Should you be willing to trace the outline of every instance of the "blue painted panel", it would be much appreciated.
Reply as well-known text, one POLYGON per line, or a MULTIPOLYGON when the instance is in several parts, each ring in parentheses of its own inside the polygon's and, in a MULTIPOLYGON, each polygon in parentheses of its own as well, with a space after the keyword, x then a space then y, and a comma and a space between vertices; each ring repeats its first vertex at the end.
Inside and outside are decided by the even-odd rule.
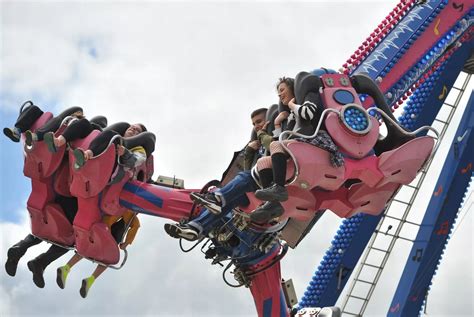
POLYGON ((441 260, 445 245, 448 241, 459 208, 472 175, 472 170, 474 147, 474 94, 471 94, 469 102, 459 126, 440 175, 417 236, 414 243, 395 294, 388 312, 388 316, 414 316, 418 315, 430 286, 432 279, 441 260), (457 138, 461 136, 461 141, 457 138))
POLYGON ((355 69, 354 73, 364 72, 369 74, 370 77, 375 78, 387 67, 390 62, 395 63, 403 55, 409 46, 409 40, 413 37, 417 38, 421 33, 439 12, 436 8, 444 6, 444 0, 430 0, 425 4, 418 6, 414 6, 410 11, 382 41, 378 45, 361 64, 355 69))

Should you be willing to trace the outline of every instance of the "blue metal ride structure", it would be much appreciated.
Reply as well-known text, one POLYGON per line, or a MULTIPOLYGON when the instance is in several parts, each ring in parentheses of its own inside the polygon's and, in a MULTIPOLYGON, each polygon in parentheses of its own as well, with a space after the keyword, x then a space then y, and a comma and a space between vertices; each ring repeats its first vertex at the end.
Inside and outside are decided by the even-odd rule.
MULTIPOLYGON (((405 128, 414 130, 424 125, 432 125, 445 99, 466 62, 472 55, 474 43, 472 39, 474 12, 474 5, 468 1, 424 1, 408 7, 406 13, 390 30, 376 46, 367 49, 361 46, 345 65, 346 73, 367 72, 372 79, 383 78, 381 87, 392 107, 396 109, 405 100, 409 98, 403 113, 398 119, 405 128), (453 17, 454 11, 459 17, 444 26, 444 32, 439 31, 439 26, 447 20, 447 15, 453 17), (413 56, 417 40, 422 43, 419 58, 410 60, 413 56)), ((424 301, 434 273, 441 259, 443 247, 447 242, 447 235, 438 235, 440 228, 450 231, 472 172, 472 145, 474 137, 471 132, 473 123, 472 95, 463 117, 457 136, 464 136, 462 145, 453 144, 438 182, 445 190, 443 197, 449 192, 449 201, 439 197, 431 201, 410 255, 421 249, 425 254, 430 254, 429 258, 414 262, 409 258, 404 272, 388 314, 392 316, 407 316, 418 315, 424 301), (444 213, 435 210, 436 206, 443 207, 444 213), (464 173, 452 174, 463 169, 464 173)), ((337 301, 377 226, 385 214, 375 216, 360 214, 343 220, 330 246, 310 282, 304 295, 299 303, 297 308, 333 306, 337 301)), ((397 7, 406 7, 408 2, 402 1, 397 7)), ((375 31, 368 39, 378 37, 375 31)), ((381 27, 386 23, 381 23, 378 28, 380 34, 381 27)))

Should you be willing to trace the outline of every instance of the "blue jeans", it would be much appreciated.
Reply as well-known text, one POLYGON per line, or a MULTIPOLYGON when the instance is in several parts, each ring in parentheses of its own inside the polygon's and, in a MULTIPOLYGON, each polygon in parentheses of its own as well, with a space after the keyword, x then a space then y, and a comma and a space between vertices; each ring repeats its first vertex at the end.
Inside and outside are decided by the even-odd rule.
POLYGON ((240 171, 228 184, 214 192, 214 194, 220 196, 222 203, 222 212, 218 215, 213 214, 207 210, 205 210, 198 216, 187 224, 199 230, 201 234, 206 234, 215 227, 216 223, 231 212, 234 207, 241 206, 245 206, 249 204, 249 201, 245 193, 249 192, 253 192, 258 188, 252 177, 250 171, 240 171))

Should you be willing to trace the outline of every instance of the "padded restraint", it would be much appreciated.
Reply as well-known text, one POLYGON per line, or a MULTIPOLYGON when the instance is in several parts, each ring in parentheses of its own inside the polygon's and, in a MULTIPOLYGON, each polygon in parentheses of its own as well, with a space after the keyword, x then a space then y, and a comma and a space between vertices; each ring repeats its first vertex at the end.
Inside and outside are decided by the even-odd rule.
POLYGON ((107 127, 108 121, 106 117, 104 116, 98 115, 100 116, 96 116, 89 120, 90 122, 94 127, 95 128, 101 131, 107 127))
MULTIPOLYGON (((351 77, 351 79, 353 86, 359 94, 367 94, 373 98, 376 105, 395 122, 398 122, 394 116, 388 105, 382 92, 375 82, 369 77, 363 74, 358 74, 351 77)), ((405 134, 383 117, 382 118, 387 128, 387 135, 384 139, 378 140, 374 147, 375 153, 379 155, 384 152, 394 149, 407 142, 415 138, 412 136, 405 134)))
MULTIPOLYGON (((318 110, 315 116, 311 121, 303 120, 297 116, 296 119, 296 123, 293 129, 293 131, 304 134, 309 135, 313 134, 321 116, 323 109, 319 92, 319 88, 323 86, 321 80, 319 77, 307 72, 301 72, 296 75, 295 80, 295 98, 296 104, 303 105, 306 100, 316 105, 318 110)), ((324 129, 324 125, 322 128, 324 129)))
POLYGON ((132 137, 124 138, 124 146, 129 149, 131 149, 138 146, 142 146, 145 150, 148 158, 151 154, 152 154, 155 148, 155 146, 156 136, 151 132, 146 131, 132 137))
POLYGON ((130 124, 126 122, 117 122, 105 128, 104 131, 108 131, 109 130, 114 131, 121 135, 122 136, 124 135, 126 130, 130 127, 130 124))

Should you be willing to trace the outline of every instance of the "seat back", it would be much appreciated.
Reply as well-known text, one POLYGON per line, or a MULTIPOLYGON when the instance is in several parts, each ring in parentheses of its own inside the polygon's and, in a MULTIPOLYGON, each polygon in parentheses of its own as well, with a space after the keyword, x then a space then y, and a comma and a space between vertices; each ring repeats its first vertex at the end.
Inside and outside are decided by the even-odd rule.
MULTIPOLYGON (((328 190, 334 190, 340 187, 345 181, 344 176, 345 172, 344 167, 333 167, 330 162, 329 152, 310 144, 302 142, 293 142, 288 145, 289 150, 293 153, 299 167, 299 174, 293 185, 308 190, 315 187, 319 187, 328 190)), ((289 160, 287 171, 287 178, 291 177, 294 173, 294 167, 293 162, 289 160)))
POLYGON ((72 180, 70 190, 73 196, 86 198, 96 196, 105 188, 109 181, 114 168, 116 156, 115 153, 115 147, 112 143, 103 153, 87 161, 83 167, 77 170, 73 167, 74 158, 72 153, 68 154, 70 155, 69 159, 71 163, 72 180))
POLYGON ((54 175, 54 184, 53 184, 55 192, 63 196, 70 197, 72 196, 70 192, 71 177, 70 170, 69 161, 69 157, 70 156, 66 155, 63 160, 60 166, 54 175))
MULTIPOLYGON (((26 177, 39 180, 49 177, 55 172, 60 165, 65 152, 65 147, 59 148, 56 153, 49 152, 46 145, 43 141, 37 141, 32 148, 24 147, 25 153, 24 167, 23 172, 26 177)), ((31 131, 35 131, 44 124, 53 117, 50 111, 42 114, 31 127, 31 131)), ((21 138, 24 139, 24 133, 21 138)))
POLYGON ((345 161, 345 179, 358 179, 370 187, 374 187, 385 177, 382 173, 378 168, 379 159, 376 155, 372 155, 359 160, 357 160, 346 158, 345 161))
POLYGON ((389 183, 408 184, 414 179, 426 160, 428 159, 434 146, 434 139, 429 136, 424 136, 408 141, 408 142, 393 150, 382 153, 379 157, 379 162, 378 167, 385 177, 377 184, 377 188, 389 183))
POLYGON ((103 192, 100 202, 102 211, 109 215, 118 216, 122 215, 128 209, 120 205, 120 194, 124 186, 132 177, 131 172, 128 172, 126 176, 122 178, 119 182, 106 187, 103 192))
POLYGON ((31 230, 32 234, 39 238, 55 242, 63 245, 70 246, 74 245, 74 232, 71 224, 66 217, 62 209, 58 204, 52 203, 48 203, 43 210, 28 206, 28 210, 30 214, 31 224, 31 230))
POLYGON ((386 205, 400 185, 395 183, 389 183, 377 188, 371 188, 364 184, 360 183, 359 184, 355 184, 350 187, 347 197, 353 208, 345 217, 348 218, 358 213, 363 213, 373 215, 378 215, 383 212, 386 205))
POLYGON ((89 231, 80 227, 74 226, 76 249, 79 254, 84 257, 98 261, 102 263, 111 265, 118 263, 120 256, 119 248, 107 225, 101 222, 93 223, 89 231))

